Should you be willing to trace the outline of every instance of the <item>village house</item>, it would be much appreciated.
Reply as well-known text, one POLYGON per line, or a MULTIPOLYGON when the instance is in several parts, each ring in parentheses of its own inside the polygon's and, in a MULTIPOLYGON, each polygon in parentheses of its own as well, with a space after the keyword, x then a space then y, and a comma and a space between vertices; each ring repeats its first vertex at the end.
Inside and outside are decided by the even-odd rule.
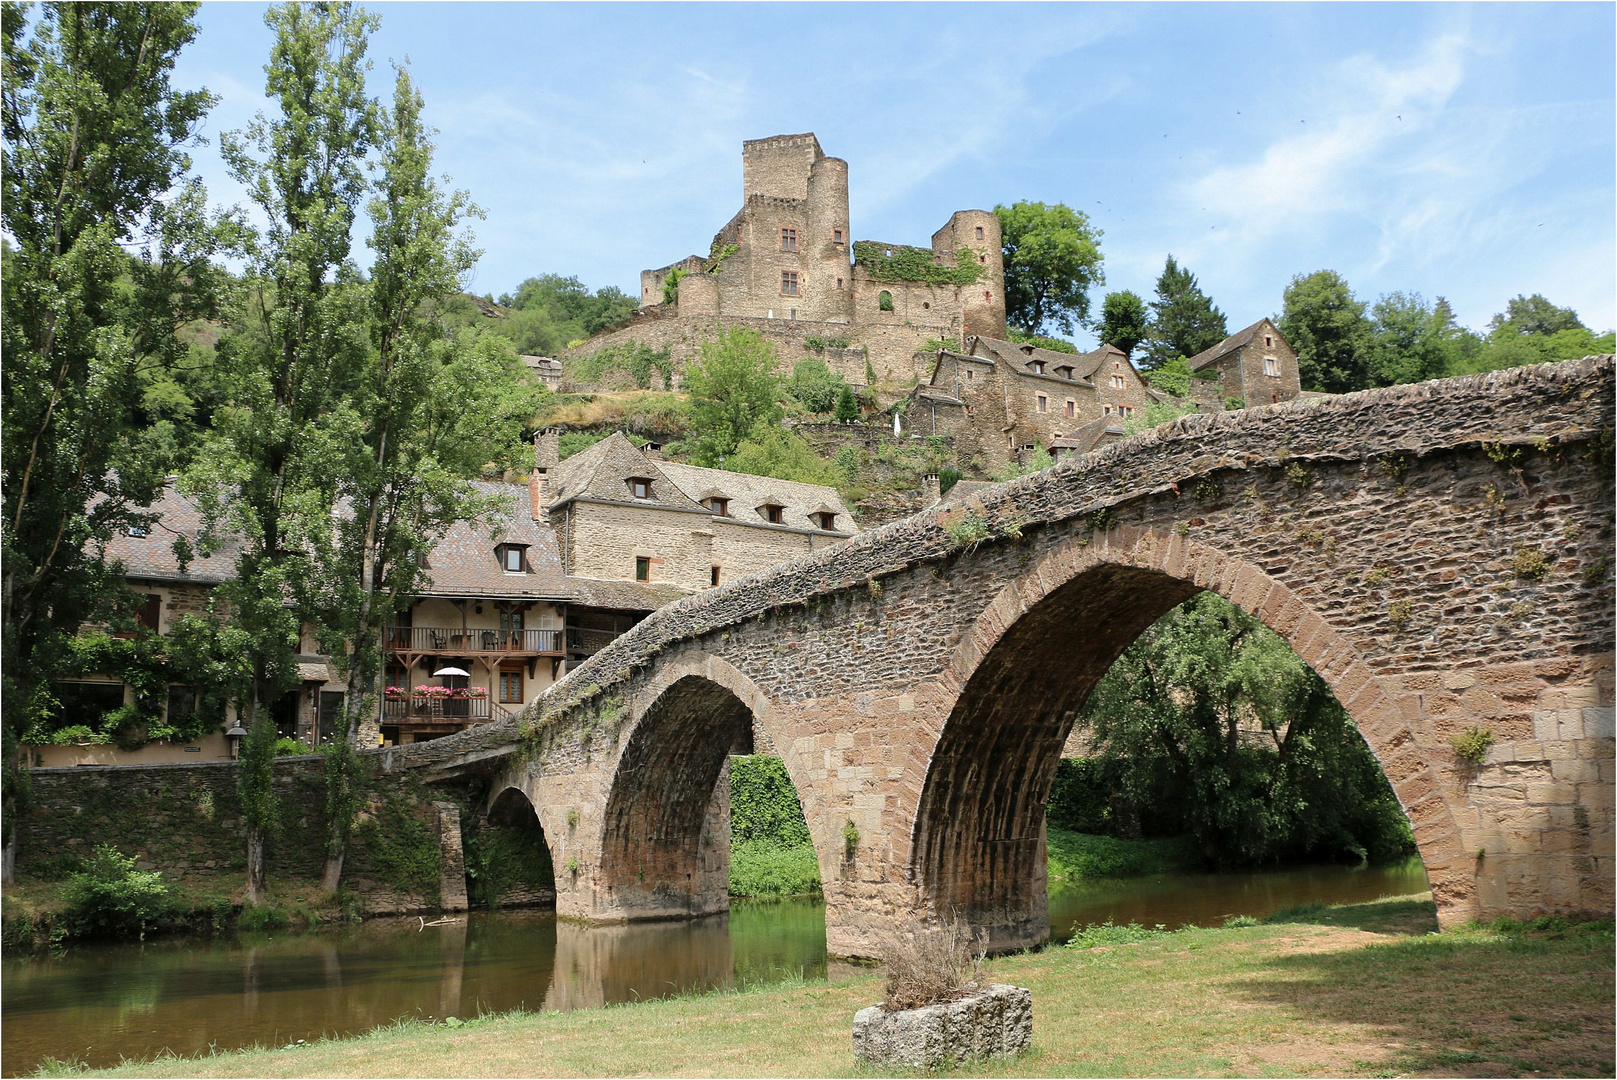
POLYGON ((1223 399, 1237 399, 1245 406, 1252 407, 1292 400, 1304 395, 1300 387, 1297 357, 1290 344, 1271 320, 1264 318, 1228 337, 1214 346, 1188 359, 1191 370, 1204 378, 1215 373, 1223 399))
MULTIPOLYGON (((618 433, 559 463, 556 434, 548 431, 536 440, 534 465, 527 487, 479 482, 480 492, 510 497, 491 518, 454 524, 424 558, 430 583, 384 632, 386 690, 374 723, 361 730, 362 744, 396 745, 434 738, 522 710, 565 673, 664 604, 842 540, 857 531, 848 508, 831 488, 655 460, 618 433)), ((180 536, 194 544, 203 524, 196 505, 170 486, 153 507, 154 523, 113 539, 106 554, 123 565, 129 585, 147 598, 136 633, 165 634, 183 614, 205 614, 212 589, 233 575, 238 549, 227 539, 217 551, 179 563, 172 544, 180 536)), ((280 733, 315 747, 334 736, 346 689, 328 658, 319 654, 312 627, 305 627, 298 661, 300 685, 271 706, 280 733)), ((226 759, 233 751, 221 730, 179 744, 159 741, 129 751, 101 743, 30 746, 31 759, 42 766, 226 759)), ((111 675, 93 674, 56 684, 66 721, 97 730, 106 714, 132 702, 133 689, 111 675)), ((176 682, 160 707, 170 719, 194 708, 194 689, 176 682)))
POLYGON ((958 459, 978 472, 997 473, 1013 463, 1024 464, 1041 448, 1055 456, 1087 451, 1107 437, 1122 435, 1122 425, 1144 411, 1151 390, 1122 351, 1106 344, 1091 353, 1073 354, 976 335, 966 339, 963 352, 939 349, 929 381, 916 387, 898 412, 898 430, 914 435, 946 435, 952 437, 958 459))

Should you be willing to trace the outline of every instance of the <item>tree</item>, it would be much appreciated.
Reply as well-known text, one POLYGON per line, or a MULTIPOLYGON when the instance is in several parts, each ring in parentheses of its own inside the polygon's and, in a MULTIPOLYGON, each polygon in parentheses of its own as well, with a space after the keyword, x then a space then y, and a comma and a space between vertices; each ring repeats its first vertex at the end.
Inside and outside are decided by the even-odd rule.
MULTIPOLYGON (((366 44, 376 20, 343 3, 271 7, 264 19, 276 35, 266 73, 266 93, 277 105, 277 116, 258 115, 246 130, 221 136, 222 156, 267 225, 246 236, 248 276, 230 313, 231 330, 220 342, 217 356, 233 387, 232 399, 215 424, 208 449, 187 477, 205 515, 204 543, 213 542, 222 528, 241 538, 235 577, 218 588, 243 636, 253 673, 243 703, 249 741, 272 739, 270 706, 297 683, 296 655, 319 576, 318 554, 328 545, 341 461, 330 449, 337 430, 353 423, 340 406, 355 387, 367 350, 366 292, 350 256, 350 229, 366 187, 365 160, 376 133, 375 108, 365 92, 366 44)), ((329 763, 328 781, 342 772, 342 760, 329 763)), ((249 854, 262 841, 249 824, 249 854)))
POLYGON ((1128 648, 1097 685, 1077 720, 1093 746, 1092 769, 1116 831, 1123 835, 1194 835, 1210 863, 1228 867, 1308 857, 1393 857, 1414 850, 1408 824, 1382 772, 1351 721, 1320 678, 1256 619, 1214 594, 1204 592, 1165 615, 1128 648))
POLYGON ((822 360, 810 357, 798 361, 793 368, 792 376, 785 384, 786 391, 801 404, 807 412, 823 414, 832 412, 836 409, 840 391, 846 384, 840 375, 831 371, 828 365, 822 360))
POLYGON ((1101 231, 1091 225, 1087 215, 1061 204, 1021 201, 1009 206, 994 207, 1002 229, 1007 321, 1029 334, 1043 333, 1047 324, 1070 334, 1076 326, 1089 326, 1089 288, 1105 284, 1100 247, 1101 231))
POLYGON ((1341 393, 1365 389, 1369 384, 1368 349, 1371 326, 1366 318, 1364 303, 1356 299, 1345 280, 1333 270, 1322 270, 1306 275, 1296 275, 1283 294, 1283 311, 1277 324, 1298 355, 1300 381, 1305 388, 1341 393))
POLYGON ((1189 358, 1217 344, 1227 336, 1225 316, 1200 289, 1194 274, 1180 266, 1170 253, 1156 284, 1156 298, 1150 305, 1152 312, 1146 355, 1140 366, 1149 370, 1180 356, 1189 358))
POLYGON ((1550 336, 1566 330, 1588 330, 1574 310, 1556 306, 1540 294, 1535 293, 1531 297, 1519 295, 1507 302, 1506 312, 1495 315, 1489 323, 1490 336, 1497 339, 1514 335, 1550 336))
POLYGON ((141 521, 166 472, 165 447, 137 423, 142 377, 181 353, 174 330, 212 309, 217 275, 207 263, 219 240, 184 149, 214 98, 204 90, 178 90, 169 81, 177 55, 195 36, 195 3, 60 3, 41 6, 29 39, 31 8, 8 2, 0 11, 3 40, 3 228, 9 236, 4 256, 1 396, 3 400, 3 661, 3 825, 7 879, 27 795, 26 774, 19 768, 18 739, 50 706, 49 684, 67 639, 88 619, 104 617, 126 591, 116 567, 106 565, 101 548, 114 533, 141 521), (125 244, 141 249, 138 258, 124 254, 125 244))
POLYGON ((459 288, 478 257, 469 237, 455 232, 466 217, 477 212, 464 193, 441 193, 432 177, 432 131, 421 124, 422 101, 404 67, 396 71, 394 104, 379 120, 377 178, 368 208, 375 259, 364 291, 369 343, 351 385, 312 434, 313 453, 334 467, 333 487, 347 511, 333 531, 311 534, 312 603, 324 651, 336 658, 347 684, 336 740, 327 760, 329 836, 324 886, 337 889, 353 817, 355 754, 366 731, 374 744, 383 670, 383 632, 418 589, 424 574, 415 553, 428 549, 454 521, 479 518, 496 507, 467 481, 490 469, 496 476, 519 462, 523 422, 533 416, 539 404, 508 344, 477 330, 450 335, 430 313, 459 288))
POLYGON ((1372 308, 1366 367, 1369 385, 1380 386, 1417 382, 1446 375, 1453 366, 1459 344, 1434 311, 1426 305, 1420 294, 1395 292, 1381 297, 1372 308))
POLYGON ((1149 317, 1145 301, 1132 291, 1124 290, 1107 294, 1103 303, 1102 320, 1097 332, 1101 344, 1109 344, 1130 355, 1136 345, 1147 338, 1149 330, 1149 317))
POLYGON ((778 380, 774 374, 775 356, 769 343, 756 331, 737 326, 702 344, 700 359, 687 369, 684 386, 690 395, 695 464, 723 468, 725 458, 761 426, 773 425, 781 415, 777 404, 778 380))

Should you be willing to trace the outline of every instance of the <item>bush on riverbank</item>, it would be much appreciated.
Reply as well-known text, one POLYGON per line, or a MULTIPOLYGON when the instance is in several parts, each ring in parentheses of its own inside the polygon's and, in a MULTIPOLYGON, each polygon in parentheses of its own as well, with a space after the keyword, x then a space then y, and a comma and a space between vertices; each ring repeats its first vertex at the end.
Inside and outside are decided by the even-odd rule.
POLYGON ((79 872, 72 874, 62 891, 64 907, 56 928, 66 936, 78 938, 109 937, 144 937, 147 931, 171 919, 174 910, 161 872, 136 870, 136 859, 125 856, 110 844, 101 844, 79 872))
POLYGON ((821 892, 821 883, 816 855, 811 844, 781 846, 765 841, 743 841, 732 844, 730 867, 730 895, 741 897, 817 895, 821 892))
POLYGON ((1109 836, 1091 835, 1050 827, 1047 836, 1048 870, 1050 881, 1126 877, 1193 871, 1201 868, 1201 857, 1193 838, 1185 837, 1150 840, 1124 840, 1109 836))

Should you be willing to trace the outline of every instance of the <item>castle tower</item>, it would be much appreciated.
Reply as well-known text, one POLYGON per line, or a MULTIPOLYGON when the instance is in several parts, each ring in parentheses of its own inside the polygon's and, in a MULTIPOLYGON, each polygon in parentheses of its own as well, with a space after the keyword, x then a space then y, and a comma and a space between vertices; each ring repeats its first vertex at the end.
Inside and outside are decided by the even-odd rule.
POLYGON ((782 135, 743 142, 743 203, 755 195, 801 200, 807 197, 808 181, 813 164, 825 156, 813 132, 793 135, 782 135))
POLYGON ((851 233, 849 225, 849 183, 847 162, 839 158, 821 157, 810 168, 807 184, 805 234, 800 243, 804 262, 803 305, 804 317, 827 322, 851 322, 853 315, 853 290, 851 278, 851 233))
POLYGON ((952 215, 948 223, 932 237, 932 250, 951 256, 975 259, 980 269, 977 284, 961 288, 963 334, 1002 339, 1006 337, 1006 304, 1004 286, 1002 235, 999 219, 991 211, 963 210, 952 215), (959 254, 969 248, 970 256, 959 254))

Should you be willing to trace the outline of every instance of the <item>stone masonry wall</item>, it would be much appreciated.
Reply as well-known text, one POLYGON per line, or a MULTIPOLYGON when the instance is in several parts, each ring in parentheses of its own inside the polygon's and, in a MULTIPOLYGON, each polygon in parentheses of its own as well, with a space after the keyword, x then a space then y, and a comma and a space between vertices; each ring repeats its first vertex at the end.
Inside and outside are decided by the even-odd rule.
POLYGON ((828 947, 838 955, 869 955, 885 928, 948 897, 963 897, 1000 948, 1033 943, 1048 931, 1027 901, 1037 859, 1037 801, 1086 686, 1073 681, 1061 697, 1018 675, 1012 643, 1023 623, 1045 630, 1037 647, 1095 679, 1148 619, 1199 588, 1213 589, 1262 618, 1328 681, 1375 751, 1412 822, 1444 924, 1477 915, 1611 911, 1613 855, 1612 696, 1612 362, 1591 360, 1182 419, 1134 438, 660 610, 568 676, 522 718, 394 752, 394 764, 448 770, 506 755, 521 742, 546 834, 566 834, 579 869, 558 884, 560 911, 610 919, 610 900, 595 884, 602 811, 614 783, 616 755, 664 696, 717 685, 748 709, 782 756, 803 800, 826 888, 828 947), (1449 740, 1472 725, 1492 730, 1496 742, 1480 769, 1457 758, 1449 740), (1011 814, 972 802, 1000 791, 1011 814), (979 779, 962 787, 949 778, 970 765, 979 779), (581 813, 571 831, 560 817, 569 803, 581 813), (603 728, 600 703, 621 702, 603 728), (983 700, 990 686, 1004 684, 1007 697, 983 700), (1018 740, 993 749, 995 730, 1018 740), (1001 730, 995 716, 1026 719, 1001 730))

